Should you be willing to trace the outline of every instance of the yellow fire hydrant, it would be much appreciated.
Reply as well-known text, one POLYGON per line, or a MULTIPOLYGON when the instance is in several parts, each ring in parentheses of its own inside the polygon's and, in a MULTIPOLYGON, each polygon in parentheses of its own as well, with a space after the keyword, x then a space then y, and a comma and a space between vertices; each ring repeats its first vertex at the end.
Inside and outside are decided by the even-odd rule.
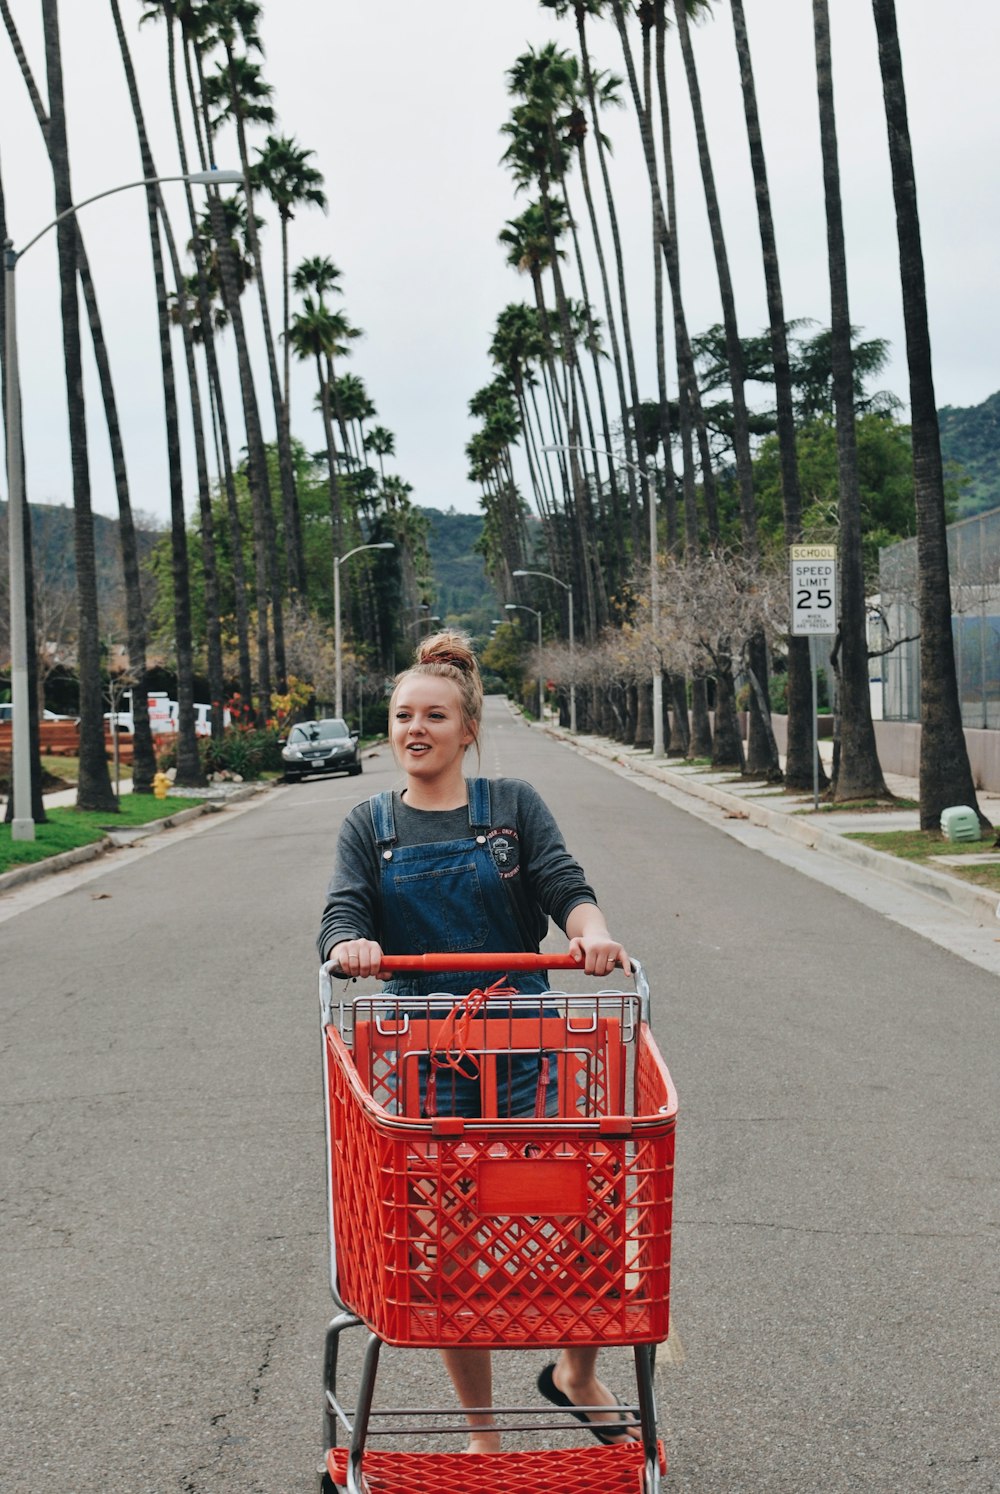
POLYGON ((163 799, 167 796, 170 785, 170 780, 167 774, 159 770, 153 777, 153 786, 154 796, 159 799, 163 799))

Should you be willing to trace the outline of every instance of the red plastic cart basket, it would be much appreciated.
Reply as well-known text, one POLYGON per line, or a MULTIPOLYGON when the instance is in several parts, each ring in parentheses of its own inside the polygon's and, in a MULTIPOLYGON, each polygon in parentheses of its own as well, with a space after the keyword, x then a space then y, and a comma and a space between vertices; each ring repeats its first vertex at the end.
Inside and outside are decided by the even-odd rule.
MULTIPOLYGON (((452 1041, 454 1027, 439 996, 408 1010, 405 1024, 374 1002, 352 1004, 347 1043, 332 1020, 326 1023, 324 1043, 328 1108, 331 1260, 335 1295, 385 1342, 396 1345, 501 1347, 579 1344, 655 1344, 667 1337, 674 1140, 677 1103, 670 1076, 634 993, 603 992, 597 997, 550 995, 510 999, 499 1018, 494 1003, 463 1025, 462 1044, 483 1073, 483 1095, 496 1097, 496 1067, 505 1053, 544 1055, 558 1077, 558 1114, 516 1120, 489 1113, 478 1119, 413 1114, 419 1060, 452 1041)), ((478 965, 465 953, 453 959, 453 968, 539 968, 579 968, 569 956, 484 956, 478 965)), ((442 969, 442 956, 387 959, 385 970, 442 969)))

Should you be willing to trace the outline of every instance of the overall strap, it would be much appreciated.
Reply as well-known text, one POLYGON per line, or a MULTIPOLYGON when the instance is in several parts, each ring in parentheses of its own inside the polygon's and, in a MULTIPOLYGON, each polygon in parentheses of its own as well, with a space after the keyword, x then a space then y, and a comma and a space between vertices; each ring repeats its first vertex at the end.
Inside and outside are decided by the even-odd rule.
POLYGON ((470 828, 474 831, 490 829, 492 823, 489 778, 479 777, 467 779, 470 828))
POLYGON ((397 840, 394 819, 392 791, 383 791, 370 798, 369 805, 375 839, 379 848, 393 845, 397 840))

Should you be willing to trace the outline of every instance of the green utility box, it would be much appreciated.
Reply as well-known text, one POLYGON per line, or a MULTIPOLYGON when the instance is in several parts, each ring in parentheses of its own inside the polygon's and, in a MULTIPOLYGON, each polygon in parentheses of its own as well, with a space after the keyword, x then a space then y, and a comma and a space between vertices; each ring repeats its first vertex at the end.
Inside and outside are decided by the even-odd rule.
POLYGON ((978 842, 981 838, 981 828, 977 813, 974 809, 964 806, 955 806, 942 811, 940 823, 942 832, 947 840, 953 843, 966 842, 978 842))

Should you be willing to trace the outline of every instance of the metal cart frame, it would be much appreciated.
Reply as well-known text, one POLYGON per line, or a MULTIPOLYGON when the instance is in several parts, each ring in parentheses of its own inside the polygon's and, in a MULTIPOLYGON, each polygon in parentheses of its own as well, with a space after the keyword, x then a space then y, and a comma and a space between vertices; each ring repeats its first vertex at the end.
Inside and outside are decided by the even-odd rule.
MULTIPOLYGON (((602 991, 593 997, 561 992, 514 997, 489 1005, 463 1028, 462 1043, 483 1073, 481 1093, 497 1107, 504 1058, 539 1048, 558 1077, 558 1115, 421 1116, 412 1102, 442 1044, 455 1041, 453 993, 414 1000, 383 995, 346 1002, 335 997, 330 967, 320 973, 327 1159, 330 1288, 338 1311, 328 1326, 324 1359, 325 1459, 320 1488, 356 1494, 424 1494, 593 1489, 659 1494, 665 1462, 658 1436, 653 1377, 656 1344, 667 1336, 675 1090, 649 1030, 649 982, 634 961, 634 992, 602 991), (483 1454, 378 1452, 368 1439, 468 1432, 454 1408, 372 1409, 382 1343, 410 1346, 554 1347, 564 1342, 630 1345, 635 1359, 636 1405, 622 1407, 622 1418, 640 1430, 641 1442, 483 1454), (348 1406, 337 1391, 341 1336, 347 1328, 368 1329, 356 1399, 348 1406), (459 1176, 459 1209, 439 1227, 459 1176), (472 1210, 473 1225, 455 1224, 472 1210)), ((387 956, 381 974, 454 969, 580 969, 569 955, 387 956)), ((499 1431, 579 1431, 579 1422, 550 1406, 476 1408, 496 1416, 499 1431)), ((577 1406, 584 1415, 607 1408, 577 1406)))

